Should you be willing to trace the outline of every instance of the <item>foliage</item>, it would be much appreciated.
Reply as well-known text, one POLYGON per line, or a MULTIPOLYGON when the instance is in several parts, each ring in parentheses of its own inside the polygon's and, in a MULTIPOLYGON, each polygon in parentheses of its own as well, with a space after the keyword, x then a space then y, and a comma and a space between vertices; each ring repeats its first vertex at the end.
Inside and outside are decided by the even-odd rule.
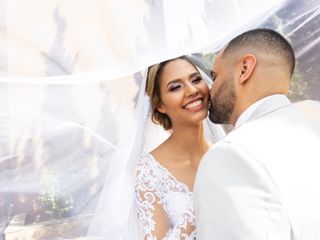
POLYGON ((70 193, 63 193, 61 190, 61 184, 59 180, 59 176, 58 172, 53 170, 46 171, 41 177, 40 184, 41 188, 39 198, 38 198, 41 204, 41 208, 48 217, 53 218, 59 218, 67 216, 69 212, 73 209, 73 198, 70 193))
POLYGON ((282 19, 275 14, 276 15, 274 15, 269 18, 263 23, 261 27, 265 28, 269 28, 277 31, 282 34, 283 34, 283 19, 282 19))
POLYGON ((308 93, 309 91, 309 85, 307 81, 305 81, 305 80, 301 72, 300 72, 298 67, 297 67, 294 73, 290 83, 290 87, 288 96, 292 102, 295 102, 310 98, 308 93))
POLYGON ((203 61, 203 65, 205 69, 205 70, 210 72, 216 55, 215 53, 207 53, 202 56, 203 61))
MULTIPOLYGON (((291 80, 289 92, 288 97, 289 97, 291 101, 296 102, 302 100, 307 99, 310 97, 308 93, 310 92, 309 84, 305 79, 305 78, 303 74, 299 69, 297 65, 296 68, 291 80)), ((283 31, 283 19, 276 15, 271 16, 273 17, 268 18, 268 20, 261 26, 264 27, 274 29, 280 33, 285 36, 285 35, 283 31)), ((288 41, 292 43, 292 39, 291 39, 287 37, 288 41)))

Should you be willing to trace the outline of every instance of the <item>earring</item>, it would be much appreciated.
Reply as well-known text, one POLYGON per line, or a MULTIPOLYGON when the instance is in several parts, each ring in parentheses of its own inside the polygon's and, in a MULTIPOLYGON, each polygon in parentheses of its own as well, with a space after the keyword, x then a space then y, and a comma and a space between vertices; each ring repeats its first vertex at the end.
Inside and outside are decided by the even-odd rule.
POLYGON ((208 110, 211 106, 211 101, 208 101, 208 110))

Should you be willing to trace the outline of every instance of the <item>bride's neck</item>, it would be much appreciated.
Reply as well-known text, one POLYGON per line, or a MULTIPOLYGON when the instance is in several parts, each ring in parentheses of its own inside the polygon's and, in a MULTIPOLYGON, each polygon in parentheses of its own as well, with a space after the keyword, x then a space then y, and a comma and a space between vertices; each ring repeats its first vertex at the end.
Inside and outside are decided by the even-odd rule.
POLYGON ((204 133, 203 124, 199 124, 201 125, 184 127, 179 128, 175 128, 172 133, 168 140, 169 143, 170 141, 170 145, 174 147, 178 154, 182 153, 191 156, 201 156, 208 150, 209 146, 209 144, 204 135, 204 133))

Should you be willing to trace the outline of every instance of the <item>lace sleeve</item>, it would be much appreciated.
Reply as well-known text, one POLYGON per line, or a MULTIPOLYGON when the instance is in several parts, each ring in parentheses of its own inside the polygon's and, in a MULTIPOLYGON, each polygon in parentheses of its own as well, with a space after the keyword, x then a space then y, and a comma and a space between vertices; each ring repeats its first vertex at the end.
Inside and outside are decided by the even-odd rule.
POLYGON ((144 239, 152 240, 161 239, 165 239, 170 229, 169 219, 163 207, 163 204, 161 200, 161 195, 158 190, 157 183, 157 176, 155 168, 148 164, 147 160, 145 161, 140 161, 137 171, 137 175, 135 187, 136 199, 136 205, 137 209, 140 228, 144 239))

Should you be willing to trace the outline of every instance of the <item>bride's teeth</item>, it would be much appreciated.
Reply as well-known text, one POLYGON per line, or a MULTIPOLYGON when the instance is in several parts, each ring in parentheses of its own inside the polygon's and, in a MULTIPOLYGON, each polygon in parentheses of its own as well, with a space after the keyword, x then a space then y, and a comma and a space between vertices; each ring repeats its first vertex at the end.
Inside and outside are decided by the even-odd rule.
POLYGON ((201 104, 202 101, 201 100, 197 100, 197 101, 191 103, 186 106, 187 109, 191 109, 197 107, 201 104))

